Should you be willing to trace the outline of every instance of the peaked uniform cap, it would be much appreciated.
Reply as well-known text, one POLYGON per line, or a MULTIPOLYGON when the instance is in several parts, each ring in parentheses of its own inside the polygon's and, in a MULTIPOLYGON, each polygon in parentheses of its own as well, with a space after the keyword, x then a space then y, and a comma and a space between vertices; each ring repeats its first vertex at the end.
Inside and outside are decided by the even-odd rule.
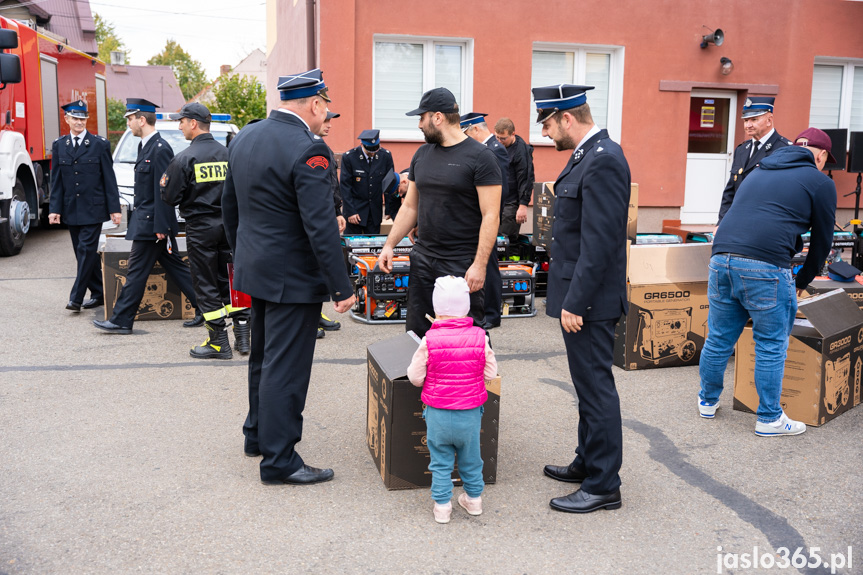
POLYGON ((531 88, 537 111, 537 118, 536 123, 541 123, 559 111, 571 109, 587 103, 586 92, 592 90, 594 86, 563 84, 531 88))
POLYGON ((78 100, 69 103, 61 107, 67 115, 78 118, 88 118, 88 111, 86 103, 82 100, 78 100))
POLYGON ((126 105, 127 112, 124 114, 124 118, 130 116, 136 113, 142 112, 155 113, 156 108, 160 106, 145 99, 137 98, 127 98, 126 105))
POLYGON ((460 117, 460 126, 463 130, 473 125, 474 125, 486 122, 484 118, 489 114, 484 113, 472 112, 471 113, 465 114, 460 117))
POLYGON ((296 74, 279 77, 277 87, 280 93, 280 99, 284 101, 309 97, 314 96, 319 96, 329 103, 331 100, 327 94, 327 87, 323 80, 322 71, 318 68, 308 71, 296 74))

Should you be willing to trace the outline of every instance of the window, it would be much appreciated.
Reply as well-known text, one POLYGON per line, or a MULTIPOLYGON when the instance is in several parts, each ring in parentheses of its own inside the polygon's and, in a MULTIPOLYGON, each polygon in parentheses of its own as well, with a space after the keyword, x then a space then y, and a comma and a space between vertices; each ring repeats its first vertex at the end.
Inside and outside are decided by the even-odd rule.
MULTIPOLYGON (((531 87, 565 83, 595 86, 595 89, 588 92, 587 97, 593 118, 598 127, 607 129, 613 140, 620 141, 622 106, 623 64, 624 48, 612 46, 574 46, 568 45, 534 44, 531 80, 531 87)), ((536 108, 531 94, 530 127, 530 138, 533 143, 550 143, 549 139, 541 137, 541 125, 535 124, 536 108)))
POLYGON ((447 87, 454 95, 463 114, 469 111, 472 105, 472 39, 461 39, 376 36, 374 49, 373 96, 373 127, 381 130, 382 138, 392 140, 421 140, 422 135, 417 126, 419 118, 405 116, 405 113, 416 108, 424 92, 436 87, 447 87))
POLYGON ((810 126, 824 129, 847 128, 851 131, 863 131, 863 61, 849 61, 818 59, 814 65, 810 112, 810 126))

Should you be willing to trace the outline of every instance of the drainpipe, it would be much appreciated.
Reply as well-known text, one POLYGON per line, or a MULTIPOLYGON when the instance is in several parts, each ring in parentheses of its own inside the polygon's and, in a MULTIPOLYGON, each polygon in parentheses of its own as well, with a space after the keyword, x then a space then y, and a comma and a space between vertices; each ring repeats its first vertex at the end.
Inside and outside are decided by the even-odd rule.
POLYGON ((316 40, 316 4, 315 0, 306 0, 307 42, 308 69, 313 69, 317 67, 316 40))

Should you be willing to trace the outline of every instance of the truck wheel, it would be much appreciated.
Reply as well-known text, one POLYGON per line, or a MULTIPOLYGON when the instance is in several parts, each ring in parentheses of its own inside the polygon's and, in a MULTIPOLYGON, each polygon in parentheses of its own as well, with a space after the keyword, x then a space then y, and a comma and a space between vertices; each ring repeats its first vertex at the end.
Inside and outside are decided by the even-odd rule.
POLYGON ((17 178, 11 199, 0 202, 0 219, 4 219, 0 225, 0 256, 5 257, 17 255, 21 251, 27 231, 29 231, 30 219, 29 205, 26 200, 23 185, 17 178))

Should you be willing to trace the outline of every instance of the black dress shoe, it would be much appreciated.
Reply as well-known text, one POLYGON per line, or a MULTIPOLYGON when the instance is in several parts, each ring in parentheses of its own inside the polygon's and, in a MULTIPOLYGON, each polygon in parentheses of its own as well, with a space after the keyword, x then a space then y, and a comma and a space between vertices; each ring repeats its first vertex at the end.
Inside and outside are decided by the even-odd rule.
POLYGON ((261 456, 261 452, 258 448, 254 448, 244 447, 244 454, 248 457, 254 457, 261 456))
POLYGON ((555 498, 550 501, 550 507, 555 510, 572 513, 589 513, 604 508, 608 510, 619 509, 622 505, 621 495, 619 490, 607 495, 592 495, 580 489, 577 491, 564 497, 555 498))
POLYGON ((92 298, 85 301, 82 306, 85 309, 91 309, 99 307, 104 305, 104 298, 92 298))
POLYGON ((301 468, 292 474, 283 478, 274 480, 262 480, 262 483, 269 485, 289 484, 302 485, 318 483, 329 481, 333 479, 334 473, 332 469, 319 469, 304 464, 301 468))
POLYGON ((204 324, 204 319, 203 315, 196 312, 196 314, 193 319, 188 320, 183 323, 183 327, 193 328, 194 327, 199 327, 204 324))
POLYGON ((80 312, 81 308, 81 304, 74 302, 70 300, 65 307, 66 310, 69 310, 75 312, 80 312))
POLYGON ((119 326, 115 324, 108 320, 94 320, 93 323, 97 328, 101 329, 110 333, 121 334, 132 334, 132 327, 125 327, 119 326))
POLYGON ((580 483, 589 476, 587 474, 579 470, 572 464, 565 466, 546 465, 544 468, 544 474, 547 476, 559 481, 574 483, 580 483))

